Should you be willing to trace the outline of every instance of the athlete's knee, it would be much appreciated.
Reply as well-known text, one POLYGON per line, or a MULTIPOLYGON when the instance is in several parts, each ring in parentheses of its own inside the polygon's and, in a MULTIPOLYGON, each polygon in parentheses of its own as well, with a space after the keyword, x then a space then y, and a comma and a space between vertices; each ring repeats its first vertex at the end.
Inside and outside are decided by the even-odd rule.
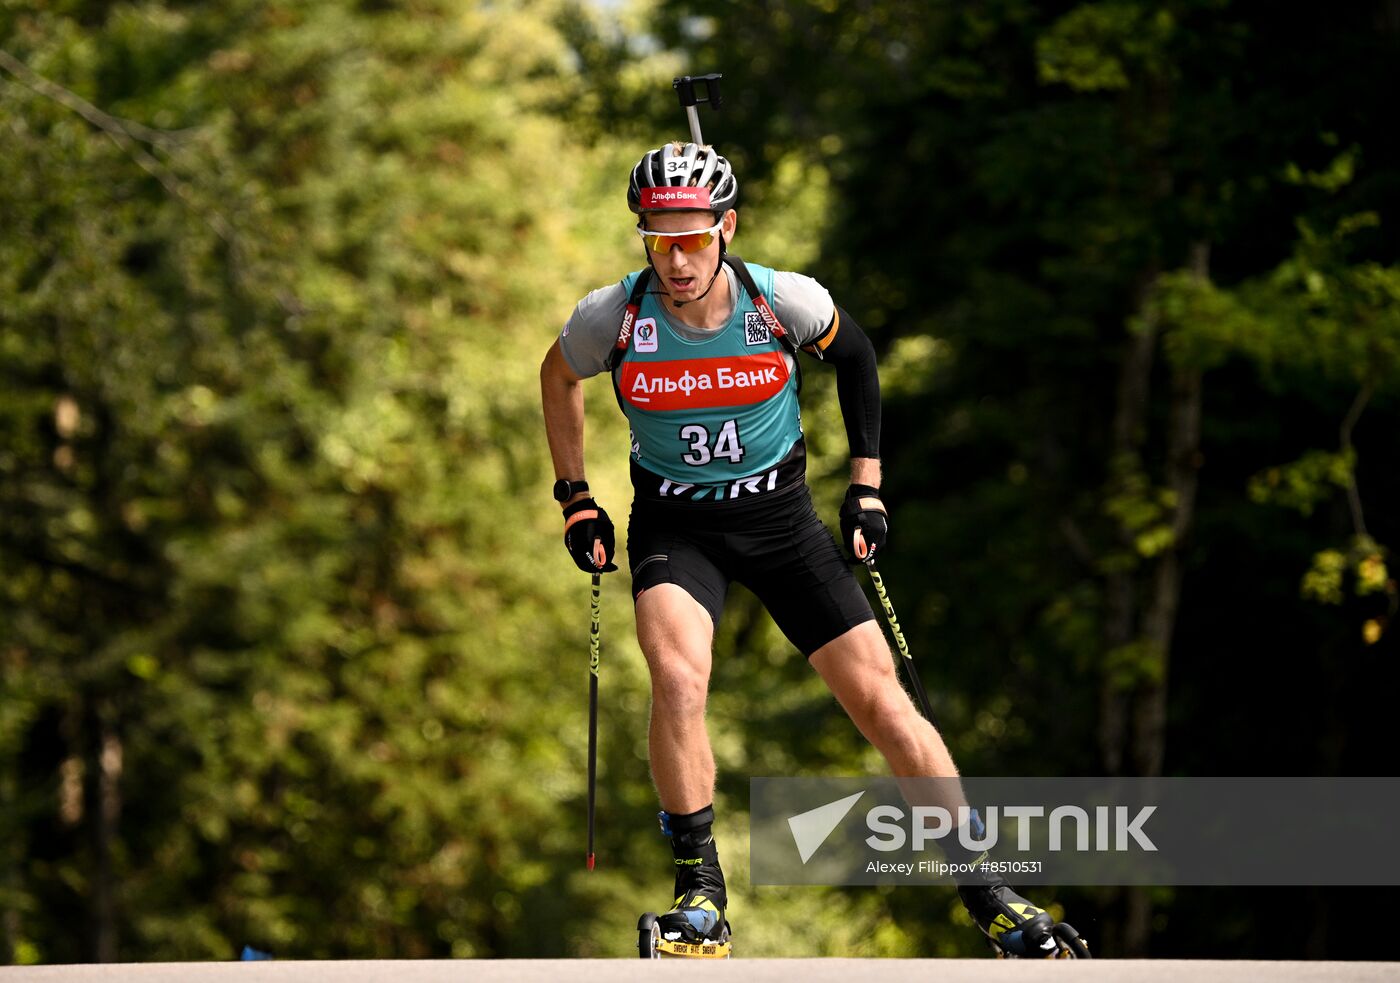
POLYGON ((892 738, 900 738, 913 731, 918 730, 921 717, 907 694, 894 678, 882 679, 883 685, 873 686, 862 690, 856 698, 851 701, 850 712, 862 728, 877 731, 892 738))
POLYGON ((916 747, 926 740, 929 726, 898 679, 891 665, 887 664, 862 673, 838 695, 844 708, 858 728, 875 744, 883 749, 902 747, 916 747))
POLYGON ((709 677, 707 672, 678 660, 664 667, 653 666, 651 674, 653 701, 655 706, 662 708, 667 712, 685 716, 702 715, 706 704, 709 677))
POLYGON ((885 742, 910 747, 922 746, 927 739, 931 725, 922 715, 907 692, 899 688, 897 694, 880 704, 877 710, 876 728, 880 730, 885 742))
POLYGON ((663 707, 669 712, 684 714, 703 713, 707 695, 710 671, 709 639, 680 632, 671 631, 654 634, 643 647, 650 674, 654 703, 663 707))

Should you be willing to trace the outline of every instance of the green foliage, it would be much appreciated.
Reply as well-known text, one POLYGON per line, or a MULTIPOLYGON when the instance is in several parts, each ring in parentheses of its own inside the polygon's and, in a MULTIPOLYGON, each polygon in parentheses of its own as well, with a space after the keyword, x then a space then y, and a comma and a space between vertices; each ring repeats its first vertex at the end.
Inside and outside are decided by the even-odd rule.
POLYGON ((1103 668, 1109 684, 1113 689, 1123 692, 1129 692, 1139 685, 1164 682, 1166 675, 1166 661, 1160 647, 1145 639, 1139 639, 1105 652, 1103 656, 1103 668))
POLYGON ((1176 492, 1169 488, 1150 488, 1146 475, 1130 460, 1123 460, 1119 466, 1119 474, 1114 484, 1114 491, 1105 498, 1104 510, 1131 538, 1136 555, 1145 558, 1153 557, 1174 545, 1175 537, 1172 524, 1178 503, 1176 492))
POLYGON ((1161 74, 1170 67, 1165 49, 1171 43, 1176 18, 1169 8, 1150 8, 1135 3, 1110 2, 1081 4, 1062 16, 1036 42, 1038 75, 1044 83, 1063 83, 1078 92, 1121 90, 1131 87, 1133 77, 1161 74))
POLYGON ((1281 466, 1272 467, 1250 479, 1248 491, 1251 500, 1260 504, 1268 503, 1294 509, 1305 515, 1310 515, 1318 503, 1335 495, 1337 489, 1346 489, 1354 481, 1355 452, 1346 450, 1336 453, 1315 450, 1307 452, 1300 460, 1281 466))
MULTIPOLYGON (((106 917, 125 958, 223 958, 247 941, 286 955, 449 955, 562 952, 588 933, 557 878, 580 850, 583 682, 582 586, 557 563, 557 516, 518 504, 547 485, 534 367, 576 290, 553 271, 602 280, 621 262, 621 233, 599 248, 587 210, 571 207, 617 160, 581 145, 543 107, 569 83, 558 38, 539 27, 549 8, 500 11, 454 2, 419 8, 414 16, 323 3, 227 6, 204 18, 156 5, 87 12, 8 15, 6 49, 104 109, 182 131, 117 141, 13 78, 2 87, 4 123, 16 137, 4 157, 6 235, 0 325, 4 362, 3 551, 5 832, 11 912, 27 912, 12 951, 45 961, 87 959, 89 942, 60 930, 54 915, 108 880, 121 902, 106 917), (98 731, 121 747, 121 810, 106 863, 79 847, 68 879, 39 859, 55 850, 56 803, 24 768, 99 767, 83 750, 98 731), (64 721, 65 742, 33 745, 47 718, 64 721), (532 926, 542 921, 561 929, 542 947, 532 926)), ((615 593, 607 603, 613 696, 641 683, 625 658, 627 610, 615 593)))
MULTIPOLYGON (((1314 555, 1311 566, 1302 579, 1301 592, 1306 599, 1325 605, 1341 605, 1346 598, 1347 587, 1359 597, 1378 594, 1390 596, 1392 609, 1397 591, 1385 561, 1386 551, 1367 535, 1358 535, 1351 540, 1346 549, 1324 549, 1314 555)), ((1378 639, 1369 639, 1369 645, 1378 639)))
POLYGON ((1351 256, 1357 237, 1379 226, 1378 216, 1370 211, 1344 215, 1324 234, 1309 221, 1300 218, 1292 254, 1273 269, 1228 288, 1216 287, 1185 271, 1162 276, 1151 310, 1177 328, 1167 348, 1176 360, 1203 368, 1218 366, 1231 357, 1242 356, 1258 363, 1265 372, 1314 370, 1332 378, 1390 383, 1400 363, 1400 267, 1371 261, 1354 262, 1351 256))

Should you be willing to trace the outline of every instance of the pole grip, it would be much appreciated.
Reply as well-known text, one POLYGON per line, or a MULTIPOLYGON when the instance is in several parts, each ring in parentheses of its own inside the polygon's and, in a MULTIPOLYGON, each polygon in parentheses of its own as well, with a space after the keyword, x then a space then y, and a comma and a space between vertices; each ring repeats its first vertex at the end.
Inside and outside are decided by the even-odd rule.
POLYGON ((713 109, 720 109, 722 102, 719 83, 723 76, 719 72, 700 76, 686 76, 678 77, 673 80, 673 88, 677 91, 682 107, 691 107, 703 103, 709 103, 713 109), (697 94, 696 88, 697 84, 703 86, 704 95, 697 94))

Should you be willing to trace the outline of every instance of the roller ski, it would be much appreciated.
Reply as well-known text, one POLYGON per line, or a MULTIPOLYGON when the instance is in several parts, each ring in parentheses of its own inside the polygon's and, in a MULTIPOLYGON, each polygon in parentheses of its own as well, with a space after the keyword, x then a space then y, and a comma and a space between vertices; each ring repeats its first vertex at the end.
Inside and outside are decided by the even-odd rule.
POLYGON ((1092 958, 1087 945, 1074 928, 1067 923, 1055 921, 1053 917, 1014 892, 1002 878, 993 876, 984 884, 958 886, 958 893, 974 922, 984 934, 997 958, 1092 958))
POLYGON ((727 895, 724 880, 711 830, 714 809, 706 808, 685 816, 674 816, 663 812, 659 814, 663 833, 671 837, 675 865, 674 906, 665 913, 645 913, 638 922, 638 949, 641 959, 655 959, 673 957, 715 959, 729 958, 731 954, 730 927, 725 917, 727 895))
MULTIPOLYGON (((949 838, 941 845, 945 855, 963 870, 955 877, 959 896, 972 919, 984 935, 997 958, 1091 958, 1087 945, 1072 926, 1055 920, 1051 914, 1017 894, 1000 874, 990 869, 987 853, 967 850, 961 836, 949 838)), ((986 829, 977 810, 970 810, 970 832, 977 841, 985 838, 986 829)))
POLYGON ((663 920, 676 913, 672 911, 662 915, 646 912, 638 922, 639 942, 639 955, 644 959, 678 958, 728 959, 732 956, 728 922, 719 927, 718 938, 693 943, 665 938, 664 934, 673 934, 671 927, 663 928, 663 920))

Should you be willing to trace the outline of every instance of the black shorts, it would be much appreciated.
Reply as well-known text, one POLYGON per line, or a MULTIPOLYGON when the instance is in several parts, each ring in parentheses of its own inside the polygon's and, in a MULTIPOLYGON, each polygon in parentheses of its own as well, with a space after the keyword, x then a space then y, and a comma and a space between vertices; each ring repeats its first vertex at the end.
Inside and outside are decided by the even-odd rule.
POLYGON ((635 598, 650 588, 665 583, 677 584, 698 601, 718 626, 729 582, 738 581, 758 596, 785 635, 806 657, 858 624, 874 619, 874 612, 832 536, 817 516, 805 484, 773 501, 762 501, 739 507, 676 506, 634 501, 629 523, 627 548, 635 598))

